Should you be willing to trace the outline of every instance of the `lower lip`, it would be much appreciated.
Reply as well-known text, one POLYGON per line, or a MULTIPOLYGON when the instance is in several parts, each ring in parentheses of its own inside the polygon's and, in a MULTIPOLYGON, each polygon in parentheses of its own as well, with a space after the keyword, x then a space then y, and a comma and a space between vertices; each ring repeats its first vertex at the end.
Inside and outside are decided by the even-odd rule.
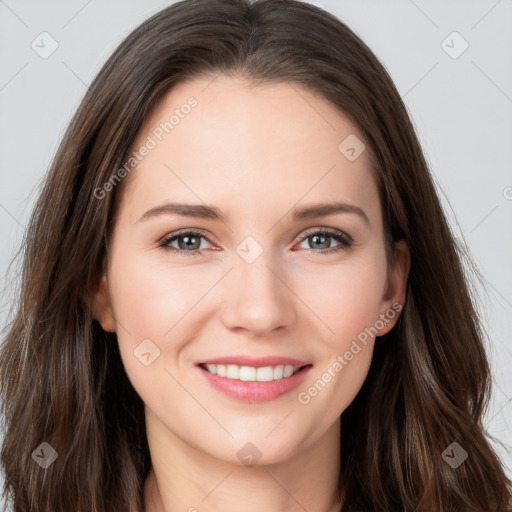
POLYGON ((200 366, 196 366, 207 381, 213 388, 232 398, 242 401, 254 403, 263 402, 273 400, 291 391, 296 388, 302 383, 312 366, 312 364, 303 368, 290 377, 267 382, 245 381, 238 380, 211 374, 200 366))

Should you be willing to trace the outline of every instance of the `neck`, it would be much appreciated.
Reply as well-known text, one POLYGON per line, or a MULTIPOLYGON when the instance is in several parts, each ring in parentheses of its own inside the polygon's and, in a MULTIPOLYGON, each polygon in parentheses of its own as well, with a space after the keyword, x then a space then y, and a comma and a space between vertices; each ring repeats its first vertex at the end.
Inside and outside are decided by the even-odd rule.
POLYGON ((146 424, 152 465, 144 487, 145 512, 173 512, 177 511, 198 512, 237 512, 241 509, 247 512, 283 512, 303 512, 310 509, 319 512, 339 512, 342 506, 339 498, 340 442, 339 420, 319 439, 303 447, 299 447, 291 458, 273 464, 248 466, 228 460, 220 460, 185 443, 162 424, 150 411, 146 412, 146 424))

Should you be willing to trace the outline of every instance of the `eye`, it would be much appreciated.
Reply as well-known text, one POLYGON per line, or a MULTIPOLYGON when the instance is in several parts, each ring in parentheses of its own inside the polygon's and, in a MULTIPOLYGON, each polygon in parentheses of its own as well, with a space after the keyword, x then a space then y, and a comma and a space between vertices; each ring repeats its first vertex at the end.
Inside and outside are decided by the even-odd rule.
POLYGON ((310 248, 315 252, 319 252, 320 254, 324 254, 340 252, 351 247, 353 243, 352 238, 340 231, 321 228, 323 229, 317 229, 307 232, 305 236, 303 236, 301 243, 309 241, 314 245, 318 244, 317 247, 310 248), (329 248, 331 239, 338 241, 340 245, 334 248, 329 248), (315 248, 323 249, 319 251, 315 251, 315 248))
POLYGON ((182 254, 188 256, 200 256, 199 251, 205 248, 201 246, 201 240, 208 240, 202 233, 191 231, 187 231, 185 232, 177 233, 164 238, 158 245, 174 253, 182 254), (179 243, 177 248, 170 245, 176 241, 179 243))
MULTIPOLYGON (((353 245, 353 239, 341 231, 326 229, 312 229, 303 236, 300 243, 311 240, 313 245, 317 244, 321 247, 313 247, 308 249, 321 254, 336 253, 347 249, 353 245), (339 242, 339 246, 334 248, 329 248, 331 239, 333 239, 339 242), (316 252, 316 248, 322 249, 316 252)), ((183 231, 185 232, 174 233, 164 238, 158 245, 163 248, 173 253, 188 256, 199 256, 204 247, 201 247, 202 240, 209 241, 207 237, 201 233, 196 231, 183 231), (177 242, 177 247, 170 244, 177 242)))

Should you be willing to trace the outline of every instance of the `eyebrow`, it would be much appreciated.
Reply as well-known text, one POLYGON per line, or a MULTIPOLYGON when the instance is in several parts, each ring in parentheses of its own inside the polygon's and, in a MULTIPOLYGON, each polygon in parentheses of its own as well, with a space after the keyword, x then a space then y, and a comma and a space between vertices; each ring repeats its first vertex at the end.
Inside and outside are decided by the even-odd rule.
MULTIPOLYGON (((216 220, 224 222, 224 216, 220 209, 213 206, 204 204, 166 203, 162 205, 154 207, 144 213, 137 222, 146 221, 150 219, 164 214, 207 219, 216 220)), ((370 225, 370 221, 364 210, 357 206, 343 202, 327 203, 315 204, 297 208, 294 211, 293 216, 294 220, 302 220, 309 219, 342 213, 351 213, 360 216, 367 225, 370 225)))

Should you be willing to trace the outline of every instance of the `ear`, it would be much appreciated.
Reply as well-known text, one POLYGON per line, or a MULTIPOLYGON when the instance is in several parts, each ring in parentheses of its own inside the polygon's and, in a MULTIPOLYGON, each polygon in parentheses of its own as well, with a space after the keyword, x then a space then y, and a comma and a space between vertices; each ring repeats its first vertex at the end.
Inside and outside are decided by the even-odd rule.
POLYGON ((397 322, 404 304, 406 296, 407 281, 410 269, 410 252, 407 244, 404 240, 400 240, 394 243, 394 259, 387 280, 385 292, 382 298, 380 310, 381 311, 380 318, 384 326, 379 330, 377 335, 381 336, 389 332, 397 322))
POLYGON ((103 273, 96 289, 93 293, 90 300, 90 305, 93 317, 100 323, 104 331, 111 332, 116 332, 116 324, 114 316, 108 288, 107 276, 103 273))

